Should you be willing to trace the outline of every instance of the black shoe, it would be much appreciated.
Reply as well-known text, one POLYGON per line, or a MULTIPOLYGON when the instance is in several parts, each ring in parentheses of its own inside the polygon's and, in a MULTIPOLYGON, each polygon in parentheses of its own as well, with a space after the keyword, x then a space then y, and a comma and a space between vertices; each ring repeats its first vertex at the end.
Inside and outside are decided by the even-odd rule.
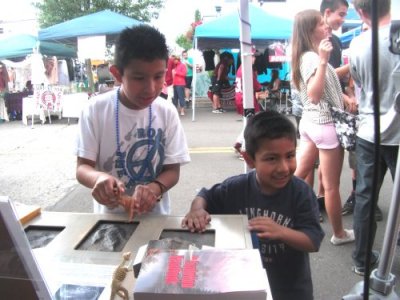
POLYGON ((320 211, 324 211, 325 209, 325 200, 324 196, 318 196, 317 199, 318 204, 319 208, 320 211))
POLYGON ((375 221, 378 222, 383 220, 383 215, 381 210, 377 205, 375 212, 375 221))
POLYGON ((355 200, 355 194, 356 193, 352 192, 346 201, 346 202, 343 206, 342 211, 342 215, 347 215, 352 214, 354 210, 355 200))
MULTIPOLYGON (((379 262, 380 256, 379 252, 374 250, 371 254, 372 254, 370 266, 370 267, 371 272, 373 268, 377 266, 379 262)), ((363 266, 358 266, 354 265, 353 268, 352 268, 355 273, 361 276, 364 276, 365 271, 365 267, 363 266)))

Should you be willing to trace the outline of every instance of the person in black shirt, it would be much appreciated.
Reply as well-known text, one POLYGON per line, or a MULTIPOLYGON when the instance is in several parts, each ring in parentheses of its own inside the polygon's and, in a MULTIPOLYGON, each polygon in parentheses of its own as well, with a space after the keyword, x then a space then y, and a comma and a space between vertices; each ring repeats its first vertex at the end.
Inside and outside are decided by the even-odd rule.
POLYGON ((302 180, 293 175, 296 168, 296 129, 290 120, 285 116, 275 111, 263 111, 250 118, 244 132, 246 147, 243 156, 248 166, 255 169, 248 173, 230 177, 208 189, 203 187, 193 201, 190 210, 182 220, 182 226, 192 231, 204 232, 207 225, 211 220, 210 214, 238 214, 247 215, 249 222, 249 228, 254 239, 253 246, 259 249, 262 261, 267 272, 272 294, 274 300, 313 300, 313 289, 309 257, 309 253, 318 251, 324 235, 318 220, 318 209, 315 194, 309 185, 302 180))

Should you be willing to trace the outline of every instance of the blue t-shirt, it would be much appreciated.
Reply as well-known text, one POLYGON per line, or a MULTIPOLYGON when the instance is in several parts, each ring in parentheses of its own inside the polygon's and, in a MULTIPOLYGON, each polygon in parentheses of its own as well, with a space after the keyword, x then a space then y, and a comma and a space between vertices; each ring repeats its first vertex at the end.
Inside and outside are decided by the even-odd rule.
MULTIPOLYGON (((259 216, 266 216, 271 218, 278 224, 304 233, 310 238, 317 250, 325 234, 320 226, 317 200, 314 192, 306 183, 297 177, 293 177, 285 187, 272 195, 263 194, 257 183, 255 170, 248 173, 231 177, 209 189, 203 188, 197 195, 206 199, 207 211, 211 214, 246 214, 249 219, 259 216)), ((308 253, 293 248, 278 240, 259 240, 259 248, 265 269, 266 268, 274 300, 290 299, 308 300, 313 298, 313 290, 310 266, 308 253)))

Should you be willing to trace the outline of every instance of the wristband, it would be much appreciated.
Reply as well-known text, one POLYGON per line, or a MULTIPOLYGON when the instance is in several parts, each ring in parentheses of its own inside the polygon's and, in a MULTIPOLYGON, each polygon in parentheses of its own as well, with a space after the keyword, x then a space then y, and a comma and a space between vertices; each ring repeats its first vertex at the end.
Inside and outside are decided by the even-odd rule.
POLYGON ((157 198, 158 203, 161 199, 162 199, 163 195, 167 190, 167 188, 164 184, 157 180, 153 180, 152 183, 154 183, 158 185, 160 189, 161 193, 157 198))

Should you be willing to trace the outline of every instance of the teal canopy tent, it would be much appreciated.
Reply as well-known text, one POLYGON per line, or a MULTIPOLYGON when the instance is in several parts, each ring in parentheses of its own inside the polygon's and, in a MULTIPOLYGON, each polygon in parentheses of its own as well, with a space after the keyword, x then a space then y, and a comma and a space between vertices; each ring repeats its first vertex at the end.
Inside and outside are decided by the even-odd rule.
POLYGON ((141 22, 137 20, 109 10, 104 10, 96 13, 83 16, 54 25, 39 31, 39 40, 44 41, 61 41, 70 44, 76 44, 77 37, 89 36, 106 35, 108 42, 123 30, 128 27, 136 26, 141 24, 141 22))
POLYGON ((360 17, 355 9, 351 6, 350 6, 347 12, 346 19, 345 17, 345 22, 343 23, 342 28, 343 31, 348 31, 355 28, 355 27, 359 27, 362 23, 360 17))
MULTIPOLYGON (((212 21, 203 24, 196 27, 194 38, 198 49, 211 49, 234 48, 240 48, 240 16, 238 11, 218 18, 212 21)), ((249 4, 249 15, 251 27, 251 40, 257 47, 263 49, 269 41, 280 40, 288 40, 292 34, 293 20, 277 16, 269 13, 259 7, 249 4)))
MULTIPOLYGON (((240 49, 240 32, 241 22, 245 22, 238 11, 234 12, 220 17, 212 21, 200 25, 195 28, 194 41, 195 49, 203 50, 208 49, 240 49)), ((248 8, 251 39, 251 43, 261 50, 266 49, 269 45, 276 41, 286 41, 291 37, 293 26, 293 20, 271 14, 259 7, 249 3, 248 8)), ((192 119, 195 120, 195 84, 193 90, 193 114, 192 119)), ((193 73, 193 80, 196 85, 197 78, 196 73, 193 73)))
POLYGON ((354 28, 344 33, 340 36, 340 38, 342 45, 344 48, 348 48, 352 39, 357 36, 360 35, 361 31, 361 26, 354 28))
POLYGON ((39 41, 37 37, 32 35, 24 34, 9 36, 0 40, 0 59, 13 59, 24 58, 28 55, 33 53, 37 48, 39 53, 50 56, 67 57, 76 57, 77 55, 75 48, 58 43, 51 42, 39 41))

